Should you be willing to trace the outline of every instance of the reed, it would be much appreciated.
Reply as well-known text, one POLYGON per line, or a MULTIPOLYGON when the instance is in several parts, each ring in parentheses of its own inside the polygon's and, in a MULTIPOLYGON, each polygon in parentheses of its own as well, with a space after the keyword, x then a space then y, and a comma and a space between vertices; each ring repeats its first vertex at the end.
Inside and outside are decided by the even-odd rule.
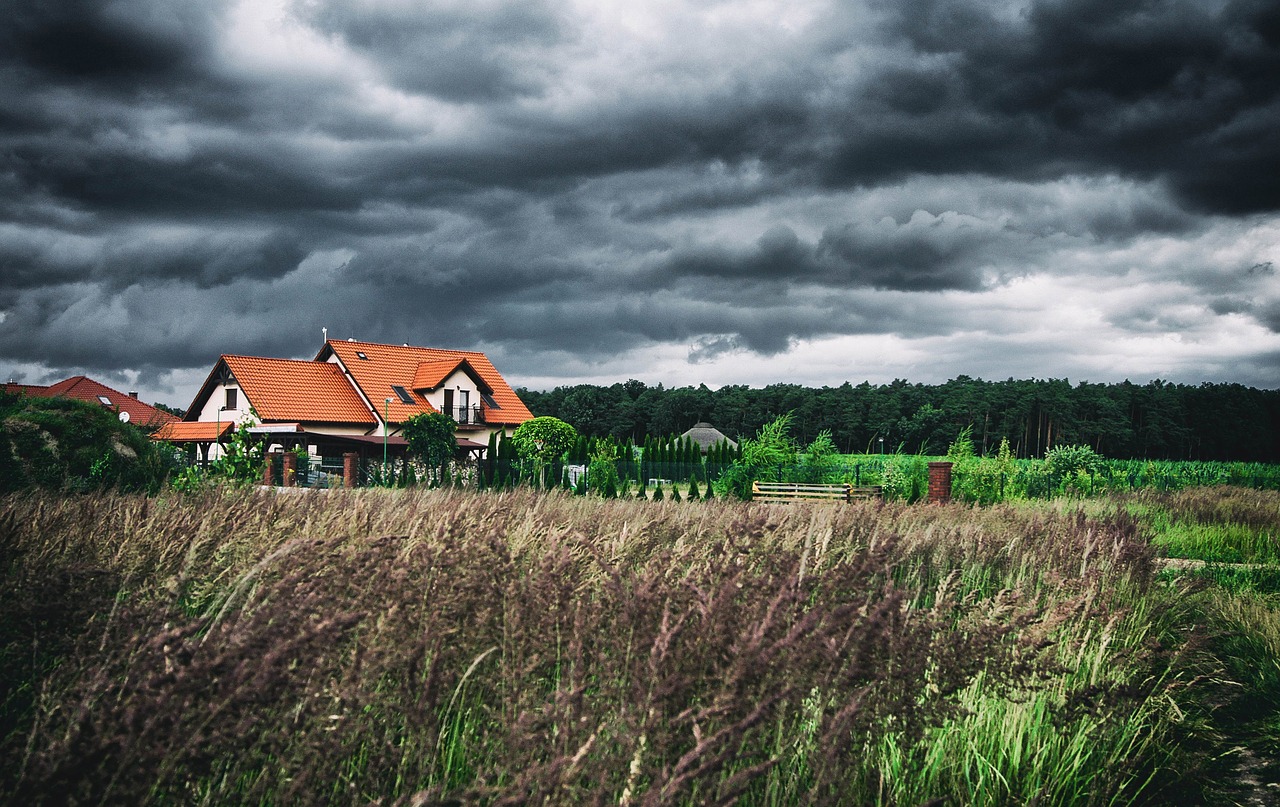
MULTIPOLYGON (((4 609, 3 680, 18 683, 5 695, 0 793, 15 803, 489 803, 695 803, 1160 802, 1177 786, 1214 773, 1210 713, 1226 699, 1221 665, 1200 625, 1208 612, 1221 624, 1249 620, 1212 596, 1161 582, 1144 526, 1121 507, 1104 513, 1008 506, 979 509, 874 503, 827 507, 607 500, 548 491, 345 491, 282 493, 213 489, 190 495, 0 498, 4 609)), ((1277 658, 1272 636, 1259 630, 1252 658, 1277 658)))

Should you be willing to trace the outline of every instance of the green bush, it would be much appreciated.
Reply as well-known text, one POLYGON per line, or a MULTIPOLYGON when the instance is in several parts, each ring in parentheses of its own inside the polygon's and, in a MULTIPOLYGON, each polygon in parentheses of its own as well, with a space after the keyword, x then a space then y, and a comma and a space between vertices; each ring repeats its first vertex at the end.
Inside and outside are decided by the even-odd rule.
POLYGON ((36 488, 81 492, 114 488, 127 491, 157 492, 178 464, 171 446, 152 442, 137 426, 120 422, 113 411, 102 406, 64 398, 38 398, 0 393, 0 492, 36 488))

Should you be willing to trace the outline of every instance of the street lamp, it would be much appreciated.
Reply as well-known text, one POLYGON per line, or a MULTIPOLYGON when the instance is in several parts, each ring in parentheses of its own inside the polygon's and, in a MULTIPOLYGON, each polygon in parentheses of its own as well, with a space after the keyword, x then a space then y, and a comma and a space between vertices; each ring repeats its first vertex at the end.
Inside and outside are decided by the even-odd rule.
POLYGON ((230 408, 224 405, 218 408, 216 412, 215 442, 219 445, 219 456, 221 457, 222 453, 220 436, 221 437, 220 419, 223 411, 230 411, 230 408))
POLYGON ((389 405, 392 400, 388 397, 384 399, 384 449, 383 472, 384 478, 387 472, 387 449, 388 433, 389 405))
POLYGON ((884 453, 884 438, 882 435, 879 439, 880 454, 883 455, 884 453))

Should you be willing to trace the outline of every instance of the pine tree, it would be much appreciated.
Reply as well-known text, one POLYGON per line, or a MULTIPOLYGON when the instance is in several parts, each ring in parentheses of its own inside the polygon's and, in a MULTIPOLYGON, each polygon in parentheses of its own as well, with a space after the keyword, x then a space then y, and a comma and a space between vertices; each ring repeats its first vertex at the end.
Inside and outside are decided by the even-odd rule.
POLYGON ((700 493, 696 477, 696 476, 690 479, 690 486, 688 496, 690 501, 697 501, 700 497, 700 493))
POLYGON ((664 497, 661 483, 660 482, 656 485, 652 499, 654 501, 662 501, 664 497))
POLYGON ((708 482, 703 498, 704 501, 710 501, 714 498, 713 493, 713 486, 708 482))
POLYGON ((497 465, 498 453, 498 439, 500 432, 496 431, 490 433, 488 443, 488 448, 486 452, 486 460, 481 475, 485 483, 492 485, 494 481, 494 477, 497 465))
POLYGON ((674 502, 679 502, 683 500, 679 491, 678 485, 673 482, 671 500, 674 502))

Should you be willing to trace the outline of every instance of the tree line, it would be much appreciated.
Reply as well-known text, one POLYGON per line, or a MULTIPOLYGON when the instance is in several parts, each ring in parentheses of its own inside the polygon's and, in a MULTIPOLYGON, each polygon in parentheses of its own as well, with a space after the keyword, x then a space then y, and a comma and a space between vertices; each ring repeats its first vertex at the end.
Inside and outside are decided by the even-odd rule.
POLYGON ((1066 379, 988 381, 961 376, 939 385, 913 384, 901 379, 882 385, 844 383, 837 387, 816 388, 780 383, 760 388, 729 384, 714 391, 705 385, 667 388, 632 379, 608 386, 590 385, 561 386, 549 391, 515 390, 534 414, 560 418, 588 436, 610 436, 642 443, 646 436, 680 434, 698 422, 709 422, 734 440, 754 434, 780 414, 792 413, 792 435, 805 444, 827 429, 842 453, 942 453, 963 429, 970 428, 977 453, 989 456, 1006 438, 1018 458, 1041 457, 1056 445, 1088 445, 1104 456, 1120 458, 1280 462, 1280 392, 1227 383, 1177 384, 1156 380, 1146 383, 1071 383, 1066 379))

